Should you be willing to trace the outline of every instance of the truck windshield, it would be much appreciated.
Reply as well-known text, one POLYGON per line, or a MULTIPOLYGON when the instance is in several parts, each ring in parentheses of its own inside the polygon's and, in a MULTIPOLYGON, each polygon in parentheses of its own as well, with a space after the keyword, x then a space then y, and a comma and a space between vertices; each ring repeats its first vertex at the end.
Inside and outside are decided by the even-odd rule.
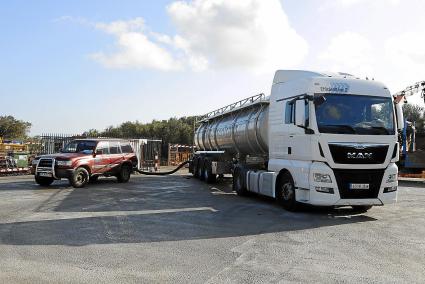
POLYGON ((315 104, 316 116, 319 132, 324 133, 347 134, 372 135, 395 135, 393 111, 393 104, 391 98, 383 97, 355 95, 339 94, 324 94, 320 102, 315 104))
POLYGON ((62 151, 64 153, 91 153, 94 151, 96 144, 96 142, 94 141, 70 141, 72 142, 68 143, 62 151))

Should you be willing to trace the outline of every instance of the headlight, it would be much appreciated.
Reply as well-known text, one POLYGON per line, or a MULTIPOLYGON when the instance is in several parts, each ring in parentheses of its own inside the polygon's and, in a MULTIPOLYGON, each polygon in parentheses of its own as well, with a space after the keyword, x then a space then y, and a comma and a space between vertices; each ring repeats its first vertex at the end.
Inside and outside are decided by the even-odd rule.
POLYGON ((36 166, 39 160, 37 159, 33 159, 31 163, 32 163, 33 166, 36 166))
POLYGON ((314 180, 315 182, 328 183, 332 183, 332 180, 329 174, 314 173, 314 180))
POLYGON ((62 161, 58 160, 57 163, 58 166, 70 166, 72 165, 72 161, 70 160, 66 160, 62 161))
POLYGON ((389 174, 386 182, 388 183, 395 182, 397 179, 397 174, 390 174, 390 176, 389 174))

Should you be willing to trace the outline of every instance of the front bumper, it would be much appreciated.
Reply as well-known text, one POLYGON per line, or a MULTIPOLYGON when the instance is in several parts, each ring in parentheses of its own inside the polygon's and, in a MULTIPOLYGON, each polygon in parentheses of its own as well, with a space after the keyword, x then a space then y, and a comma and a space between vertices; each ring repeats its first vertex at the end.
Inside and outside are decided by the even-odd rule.
MULTIPOLYGON (((347 180, 337 182, 336 176, 333 170, 328 165, 318 162, 312 164, 310 169, 309 182, 310 186, 309 189, 296 189, 296 199, 300 202, 320 206, 334 206, 377 205, 381 205, 395 203, 397 200, 397 191, 387 192, 383 193, 385 188, 398 186, 398 181, 387 182, 389 175, 396 174, 398 173, 398 167, 392 162, 386 169, 382 169, 381 180, 374 180, 376 187, 376 191, 374 194, 361 196, 356 197, 353 193, 347 192, 347 188, 341 188, 341 185, 344 181, 348 183, 353 182, 347 174, 343 177, 347 180), (330 175, 332 182, 330 183, 323 183, 315 182, 313 176, 314 173, 321 173, 330 175), (318 187, 327 187, 333 189, 333 193, 320 192, 315 189, 318 187)), ((353 169, 353 178, 356 174, 356 171, 367 172, 367 170, 357 170, 353 169)))
POLYGON ((57 168, 56 166, 54 170, 48 169, 44 169, 36 171, 36 169, 37 168, 33 167, 31 169, 31 174, 40 176, 41 173, 44 173, 55 179, 60 179, 64 178, 68 179, 72 177, 74 172, 74 169, 69 169, 57 168))

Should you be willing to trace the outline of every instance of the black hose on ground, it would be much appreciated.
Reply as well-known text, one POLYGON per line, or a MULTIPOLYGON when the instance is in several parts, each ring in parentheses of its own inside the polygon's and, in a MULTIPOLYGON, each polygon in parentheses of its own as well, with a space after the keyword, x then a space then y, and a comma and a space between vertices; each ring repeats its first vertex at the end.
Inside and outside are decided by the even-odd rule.
POLYGON ((141 174, 148 175, 168 175, 172 174, 176 172, 190 162, 188 161, 184 161, 186 162, 181 163, 178 167, 171 171, 163 172, 148 172, 140 170, 135 170, 141 174))

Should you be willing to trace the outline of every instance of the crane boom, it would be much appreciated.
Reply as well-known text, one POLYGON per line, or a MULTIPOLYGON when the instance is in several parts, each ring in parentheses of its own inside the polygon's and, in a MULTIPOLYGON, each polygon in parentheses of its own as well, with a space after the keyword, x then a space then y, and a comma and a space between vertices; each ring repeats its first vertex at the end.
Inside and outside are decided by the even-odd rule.
POLYGON ((405 88, 405 89, 394 94, 395 102, 398 103, 407 97, 411 96, 419 92, 420 90, 421 98, 423 98, 424 99, 424 103, 425 103, 425 81, 419 81, 421 82, 416 82, 416 83, 405 88))

